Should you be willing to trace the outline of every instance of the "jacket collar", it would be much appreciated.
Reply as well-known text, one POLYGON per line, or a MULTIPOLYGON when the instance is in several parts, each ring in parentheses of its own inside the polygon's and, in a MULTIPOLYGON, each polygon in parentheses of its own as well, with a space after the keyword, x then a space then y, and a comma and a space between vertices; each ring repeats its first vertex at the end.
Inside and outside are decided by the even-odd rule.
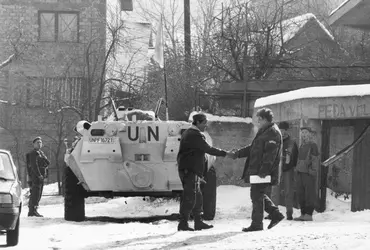
POLYGON ((272 123, 268 123, 263 126, 258 130, 257 135, 259 135, 263 133, 268 129, 272 127, 274 124, 275 123, 270 122, 272 123))
POLYGON ((199 128, 194 125, 193 124, 190 128, 198 131, 201 132, 199 129, 199 128))

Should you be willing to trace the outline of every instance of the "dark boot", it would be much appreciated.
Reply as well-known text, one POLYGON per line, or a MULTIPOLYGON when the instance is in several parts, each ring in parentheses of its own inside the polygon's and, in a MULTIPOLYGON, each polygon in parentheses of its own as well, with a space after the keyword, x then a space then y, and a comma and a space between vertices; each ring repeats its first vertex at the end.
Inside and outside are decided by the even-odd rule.
POLYGON ((294 221, 304 221, 305 214, 302 214, 298 217, 294 218, 294 221))
POLYGON ((189 225, 187 221, 183 220, 181 220, 178 225, 178 231, 194 231, 194 229, 189 227, 189 225))
POLYGON ((257 227, 252 225, 246 228, 244 228, 243 227, 242 232, 247 232, 262 231, 263 229, 263 227, 257 227))
POLYGON ((28 217, 31 217, 36 216, 34 212, 34 209, 30 208, 29 207, 28 217))
POLYGON ((38 207, 34 207, 34 209, 32 209, 33 213, 33 216, 38 217, 44 217, 42 215, 38 213, 37 208, 38 210, 38 207))
POLYGON ((37 210, 35 210, 34 213, 35 216, 38 217, 43 217, 43 215, 39 214, 37 210))
POLYGON ((287 213, 287 218, 286 216, 287 220, 293 220, 292 214, 291 213, 287 213))
POLYGON ((268 215, 263 219, 270 220, 272 219, 270 214, 268 215))
POLYGON ((196 231, 209 229, 213 228, 213 225, 209 225, 203 222, 201 218, 197 216, 196 218, 195 216, 194 223, 194 228, 196 231))
POLYGON ((268 229, 270 229, 277 225, 280 222, 285 218, 283 214, 282 214, 278 211, 277 211, 272 214, 272 218, 270 223, 268 227, 268 229))

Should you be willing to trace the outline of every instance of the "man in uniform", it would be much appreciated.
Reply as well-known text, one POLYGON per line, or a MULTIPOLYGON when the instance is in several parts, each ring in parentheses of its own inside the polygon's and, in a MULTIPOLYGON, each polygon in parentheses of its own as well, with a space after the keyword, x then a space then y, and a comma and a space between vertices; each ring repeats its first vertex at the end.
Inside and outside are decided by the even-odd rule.
MULTIPOLYGON (((287 220, 293 220, 293 213, 294 191, 294 181, 295 167, 297 163, 298 151, 298 147, 296 143, 290 136, 288 132, 289 128, 289 122, 279 122, 279 128, 282 134, 283 140, 283 147, 282 174, 282 178, 284 187, 284 198, 286 210, 287 220)), ((275 204, 279 204, 281 188, 280 184, 272 187, 272 193, 271 198, 275 204)))
POLYGON ((257 111, 258 127, 258 131, 253 141, 250 145, 236 151, 234 158, 241 158, 248 157, 246 161, 242 177, 248 184, 250 175, 257 175, 261 178, 265 178, 269 174, 271 177, 271 183, 265 183, 251 184, 250 193, 253 208, 252 213, 252 222, 250 226, 241 230, 244 232, 258 231, 263 230, 263 217, 264 209, 271 217, 271 221, 268 227, 270 229, 278 224, 285 217, 280 212, 278 208, 267 195, 268 190, 271 185, 277 185, 279 181, 281 165, 281 161, 282 135, 277 125, 273 121, 273 114, 271 110, 267 108, 263 108, 257 111))
POLYGON ((319 153, 318 147, 316 143, 312 141, 312 137, 314 132, 311 127, 305 126, 307 127, 301 127, 301 135, 302 143, 299 149, 298 160, 296 169, 297 175, 297 184, 298 198, 301 211, 301 216, 293 220, 300 221, 311 221, 313 220, 312 216, 314 211, 316 196, 316 181, 318 169, 320 164, 319 153))
POLYGON ((42 194, 44 183, 44 178, 46 178, 47 172, 47 168, 50 164, 49 160, 41 150, 42 146, 42 141, 41 137, 38 137, 33 140, 33 145, 34 149, 30 152, 26 154, 26 158, 27 168, 29 180, 30 190, 29 209, 28 216, 44 217, 39 214, 37 210, 42 194))
POLYGON ((192 231, 212 228, 214 226, 206 224, 202 221, 201 216, 203 204, 203 197, 200 188, 200 184, 204 181, 203 176, 205 167, 205 153, 212 155, 225 157, 228 153, 225 151, 210 146, 206 141, 205 136, 200 132, 204 132, 207 125, 207 120, 205 114, 197 114, 193 116, 192 127, 182 133, 179 150, 177 157, 179 175, 183 188, 183 196, 180 205, 180 221, 178 225, 178 231, 192 231), (189 227, 188 221, 191 212, 193 212, 194 220, 194 229, 189 227))

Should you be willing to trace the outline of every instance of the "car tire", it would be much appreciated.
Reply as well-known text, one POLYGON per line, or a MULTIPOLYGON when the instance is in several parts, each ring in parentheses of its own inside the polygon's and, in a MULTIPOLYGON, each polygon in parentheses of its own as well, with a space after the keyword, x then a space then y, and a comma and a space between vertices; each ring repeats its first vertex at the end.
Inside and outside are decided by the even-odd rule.
POLYGON ((212 220, 214 219, 216 214, 217 186, 217 182, 216 171, 214 167, 212 166, 207 173, 206 178, 205 178, 207 182, 204 187, 203 192, 203 219, 206 220, 212 220))
POLYGON ((17 220, 15 229, 13 230, 8 230, 6 234, 6 238, 7 246, 14 246, 18 245, 19 239, 19 235, 20 219, 20 215, 17 220))
POLYGON ((85 220, 85 192, 86 192, 82 186, 78 184, 78 179, 69 167, 65 167, 64 180, 65 187, 64 204, 64 217, 66 221, 72 221, 79 222, 85 220))

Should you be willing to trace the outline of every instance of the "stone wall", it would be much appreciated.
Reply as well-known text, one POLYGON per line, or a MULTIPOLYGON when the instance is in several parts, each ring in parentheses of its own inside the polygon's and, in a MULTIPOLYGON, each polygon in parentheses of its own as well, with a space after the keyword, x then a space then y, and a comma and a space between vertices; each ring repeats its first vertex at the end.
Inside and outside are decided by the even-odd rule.
MULTIPOLYGON (((226 150, 238 149, 240 148, 249 145, 252 141, 255 135, 254 131, 254 127, 252 123, 240 122, 209 121, 207 130, 212 138, 214 146, 226 150)), ((219 157, 217 157, 215 164, 216 171, 219 185, 229 184, 236 185, 245 185, 243 181, 240 180, 244 166, 246 158, 239 159, 235 160, 219 157)))

